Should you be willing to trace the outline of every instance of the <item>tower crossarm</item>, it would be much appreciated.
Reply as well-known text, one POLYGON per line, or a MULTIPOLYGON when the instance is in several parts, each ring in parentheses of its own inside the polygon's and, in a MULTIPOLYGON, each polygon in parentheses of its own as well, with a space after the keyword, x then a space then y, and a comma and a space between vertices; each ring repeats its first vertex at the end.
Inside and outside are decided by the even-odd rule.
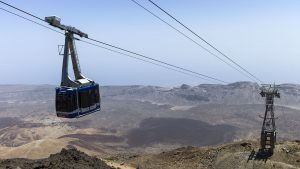
POLYGON ((71 26, 67 26, 60 23, 61 21, 61 19, 56 16, 48 16, 50 17, 45 17, 45 21, 49 23, 49 24, 62 30, 64 30, 70 33, 78 35, 78 36, 88 38, 88 35, 85 33, 81 31, 76 28, 71 26))

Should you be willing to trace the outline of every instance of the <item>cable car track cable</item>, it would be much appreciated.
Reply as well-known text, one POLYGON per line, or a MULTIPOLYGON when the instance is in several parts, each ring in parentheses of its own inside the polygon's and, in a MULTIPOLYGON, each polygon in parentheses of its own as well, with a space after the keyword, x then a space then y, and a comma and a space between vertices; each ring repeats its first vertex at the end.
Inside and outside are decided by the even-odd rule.
POLYGON ((53 31, 63 35, 65 34, 52 28, 44 25, 32 20, 27 18, 15 13, 0 7, 0 9, 11 14, 19 17, 23 19, 31 22, 38 25, 53 31))
MULTIPOLYGON (((206 48, 196 42, 196 44, 202 48, 209 53, 216 57, 220 60, 225 63, 232 68, 233 68, 245 76, 246 76, 251 79, 261 83, 263 83, 261 80, 251 73, 245 68, 244 68, 232 59, 219 50, 200 36, 183 24, 178 20, 160 7, 152 1, 151 0, 147 0, 150 2, 173 19, 178 23, 184 27, 197 37, 208 45, 219 53, 226 58, 232 63, 241 69, 238 69, 232 65, 225 61, 217 55, 212 52, 206 48), (247 74, 247 75, 245 74, 246 72, 247 74), (241 71, 242 70, 244 71, 241 71)), ((183 33, 160 17, 149 10, 144 6, 139 3, 135 0, 130 0, 140 7, 152 15, 166 24, 179 33, 181 34, 183 33)), ((195 41, 190 38, 186 35, 182 35, 189 39, 193 41, 195 44, 195 41)))
POLYGON ((21 9, 7 3, 0 0, 0 4, 1 3, 15 9, 26 14, 31 16, 39 20, 44 21, 43 19, 32 14, 21 9))
POLYGON ((201 48, 217 58, 221 61, 228 65, 230 67, 234 69, 240 73, 248 78, 253 79, 251 80, 257 81, 250 76, 246 74, 234 66, 227 62, 223 59, 208 49, 206 48, 196 41, 181 31, 173 26, 163 19, 146 8, 134 0, 130 0, 133 2, 137 5, 142 8, 155 17, 166 24, 167 25, 180 34, 194 43, 201 48))
POLYGON ((166 62, 155 59, 151 57, 146 56, 132 51, 124 49, 120 47, 116 46, 100 41, 90 38, 86 38, 88 39, 105 45, 110 47, 124 51, 141 57, 157 62, 165 65, 179 69, 190 73, 197 74, 197 75, 217 81, 224 83, 229 83, 227 82, 226 82, 222 80, 206 75, 200 73, 184 68, 171 64, 170 64, 166 62))
MULTIPOLYGON (((145 62, 161 67, 171 70, 181 73, 194 77, 199 78, 203 80, 209 81, 215 83, 212 80, 203 78, 202 76, 199 76, 192 74, 186 72, 171 68, 172 67, 169 67, 153 62, 137 57, 121 52, 111 49, 107 48, 103 46, 98 45, 87 41, 81 40, 80 39, 77 41, 80 41, 94 46, 99 47, 106 50, 116 53, 126 56, 139 60, 145 62)), ((226 83, 228 83, 227 81, 226 83)))
POLYGON ((170 17, 189 31, 200 39, 215 50, 230 61, 247 73, 254 78, 260 82, 263 83, 263 81, 262 81, 257 77, 251 73, 245 68, 243 67, 228 56, 222 52, 206 40, 193 31, 188 27, 178 20, 165 10, 159 6, 151 0, 147 0, 154 5, 170 17))

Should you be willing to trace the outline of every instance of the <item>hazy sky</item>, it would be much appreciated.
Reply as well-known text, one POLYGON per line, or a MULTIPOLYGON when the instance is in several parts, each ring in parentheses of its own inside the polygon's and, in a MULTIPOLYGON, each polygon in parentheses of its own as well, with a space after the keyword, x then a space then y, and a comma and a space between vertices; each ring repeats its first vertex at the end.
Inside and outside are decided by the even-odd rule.
MULTIPOLYGON (((300 0, 250 0, 246 1, 236 0, 155 0, 155 2, 168 11, 196 32, 258 77, 267 83, 300 83, 300 0)), ((237 72, 200 48, 139 7, 129 0, 91 0, 87 1, 31 0, 12 0, 5 1, 41 17, 55 15, 60 17, 63 24, 75 26, 85 32, 92 38, 113 44, 164 61, 180 66, 230 82, 250 80, 237 72)), ((1 54, 0 70, 2 75, 0 84, 60 84, 62 57, 58 55, 57 45, 65 43, 63 36, 0 10, 1 30, 0 48, 1 54)), ((82 71, 85 76, 96 81, 102 85, 116 85, 133 84, 174 86, 184 83, 194 85, 208 82, 184 75, 149 64, 142 62, 89 45, 76 41, 82 71)), ((178 28, 184 31, 181 27, 157 9, 146 0, 136 0, 178 28)), ((1 3, 0 7, 14 11, 1 3)), ((196 40, 192 35, 186 32, 196 40)))

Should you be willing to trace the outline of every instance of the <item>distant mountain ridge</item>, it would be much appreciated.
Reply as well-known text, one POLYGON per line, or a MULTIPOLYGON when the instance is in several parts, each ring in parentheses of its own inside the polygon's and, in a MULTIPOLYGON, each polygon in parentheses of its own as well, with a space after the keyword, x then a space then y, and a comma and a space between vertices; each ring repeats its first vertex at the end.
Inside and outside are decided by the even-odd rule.
MULTIPOLYGON (((249 82, 236 82, 225 85, 217 84, 202 84, 195 86, 190 86, 186 84, 176 87, 142 86, 144 85, 115 86, 101 86, 101 93, 102 97, 112 99, 122 99, 141 100, 155 102, 163 104, 165 103, 186 105, 193 104, 207 104, 211 103, 216 104, 260 104, 264 100, 259 96, 260 87, 257 83, 249 82)), ((10 95, 21 93, 28 93, 32 96, 43 94, 48 99, 53 98, 56 86, 52 85, 0 85, 0 94, 10 93, 10 95)), ((281 103, 283 104, 300 107, 300 84, 287 84, 289 83, 279 85, 279 91, 281 94, 281 103)), ((2 94, 0 99, 4 99, 2 94)))
MULTIPOLYGON (((230 105, 247 104, 264 104, 264 100, 260 95, 260 87, 257 83, 247 82, 237 82, 226 85, 208 84, 201 84, 197 86, 191 86, 184 84, 178 87, 166 88, 168 87, 148 86, 139 86, 135 85, 131 86, 102 86, 102 94, 103 98, 116 99, 127 99, 148 101, 160 104, 182 105, 180 106, 188 105, 211 104, 226 104, 230 105)), ((279 91, 281 94, 281 98, 275 101, 276 104, 289 106, 297 108, 300 108, 300 85, 296 84, 283 84, 279 86, 279 91)))

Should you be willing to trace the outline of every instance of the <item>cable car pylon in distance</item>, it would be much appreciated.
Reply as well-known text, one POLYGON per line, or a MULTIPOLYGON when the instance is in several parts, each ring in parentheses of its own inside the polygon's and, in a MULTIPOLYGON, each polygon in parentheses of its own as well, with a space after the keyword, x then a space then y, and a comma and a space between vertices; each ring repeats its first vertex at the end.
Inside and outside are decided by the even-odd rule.
POLYGON ((265 108, 266 108, 263 120, 264 118, 261 133, 261 146, 260 153, 264 154, 269 153, 269 155, 272 155, 275 147, 276 139, 276 133, 277 135, 275 122, 274 107, 274 99, 276 98, 280 98, 280 94, 278 90, 276 85, 274 84, 273 86, 269 85, 263 85, 261 88, 260 96, 265 97, 265 108))
POLYGON ((74 34, 79 35, 77 36, 88 38, 87 34, 79 30, 74 27, 62 25, 59 18, 55 16, 48 16, 50 17, 45 17, 45 21, 51 25, 65 31, 65 41, 63 58, 62 73, 61 82, 60 86, 56 88, 56 113, 58 117, 71 118, 80 117, 97 111, 101 109, 100 100, 101 102, 100 95, 99 84, 83 76, 80 69, 78 57, 75 45, 75 39, 74 34), (69 77, 68 70, 69 54, 71 57, 75 79, 73 80, 69 77))

